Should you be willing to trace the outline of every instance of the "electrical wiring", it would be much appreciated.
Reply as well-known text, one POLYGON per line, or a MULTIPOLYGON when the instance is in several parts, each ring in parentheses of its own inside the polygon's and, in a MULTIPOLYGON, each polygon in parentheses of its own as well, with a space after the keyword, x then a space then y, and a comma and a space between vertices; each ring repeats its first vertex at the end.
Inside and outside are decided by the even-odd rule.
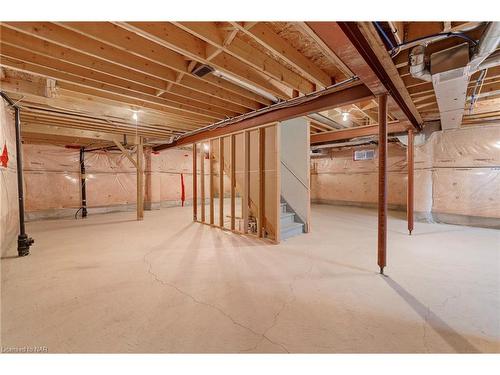
POLYGON ((391 57, 395 57, 402 49, 404 47, 419 42, 425 43, 426 41, 431 42, 436 38, 445 39, 450 37, 454 37, 461 38, 467 41, 473 45, 473 46, 477 46, 478 42, 470 37, 464 33, 460 32, 449 32, 437 33, 418 38, 402 43, 395 45, 394 44, 378 22, 373 22, 376 27, 378 31, 391 48, 390 47, 389 53, 391 57))

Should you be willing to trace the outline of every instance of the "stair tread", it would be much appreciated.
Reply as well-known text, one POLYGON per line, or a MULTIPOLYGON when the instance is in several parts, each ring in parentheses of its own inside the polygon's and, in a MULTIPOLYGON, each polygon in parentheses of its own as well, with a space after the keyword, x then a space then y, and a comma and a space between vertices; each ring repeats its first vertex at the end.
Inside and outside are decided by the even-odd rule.
POLYGON ((299 227, 303 227, 304 224, 302 223, 297 222, 293 222, 282 226, 281 228, 282 232, 284 230, 286 230, 299 227))
POLYGON ((283 218, 293 216, 296 214, 292 212, 281 212, 281 213, 280 217, 283 218))

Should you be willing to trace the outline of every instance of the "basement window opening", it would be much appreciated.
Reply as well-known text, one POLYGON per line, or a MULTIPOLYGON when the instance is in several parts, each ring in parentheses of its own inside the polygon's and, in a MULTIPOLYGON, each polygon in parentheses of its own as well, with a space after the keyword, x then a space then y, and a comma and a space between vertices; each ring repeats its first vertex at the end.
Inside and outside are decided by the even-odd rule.
POLYGON ((353 152, 353 159, 354 161, 369 160, 373 160, 374 158, 375 151, 372 149, 369 149, 365 150, 357 150, 353 152))

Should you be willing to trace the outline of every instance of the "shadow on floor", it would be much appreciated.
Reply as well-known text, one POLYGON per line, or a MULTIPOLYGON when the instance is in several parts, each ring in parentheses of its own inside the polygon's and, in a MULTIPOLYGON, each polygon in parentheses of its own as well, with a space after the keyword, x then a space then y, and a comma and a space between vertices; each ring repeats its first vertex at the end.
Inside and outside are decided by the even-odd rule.
POLYGON ((17 255, 12 255, 8 256, 4 256, 0 258, 0 260, 14 259, 18 258, 22 258, 24 257, 20 257, 17 255))
MULTIPOLYGON (((93 222, 85 221, 85 219, 81 219, 67 220, 64 226, 59 226, 51 228, 47 228, 46 230, 58 230, 60 229, 65 230, 69 228, 82 227, 88 228, 87 227, 99 226, 121 224, 128 222, 137 222, 136 218, 126 218, 124 219, 112 220, 106 221, 108 220, 104 220, 97 222, 93 222)), ((57 226, 62 221, 53 221, 57 226)), ((48 225, 52 224, 52 222, 49 224, 48 225)))
POLYGON ((457 332, 437 315, 394 280, 389 277, 383 277, 384 281, 401 297, 406 301, 406 302, 432 329, 458 353, 480 353, 480 351, 465 338, 457 332))

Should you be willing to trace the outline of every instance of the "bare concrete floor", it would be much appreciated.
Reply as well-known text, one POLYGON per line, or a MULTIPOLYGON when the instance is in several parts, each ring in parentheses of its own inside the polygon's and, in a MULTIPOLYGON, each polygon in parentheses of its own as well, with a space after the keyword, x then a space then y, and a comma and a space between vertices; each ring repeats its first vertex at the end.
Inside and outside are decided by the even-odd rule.
POLYGON ((378 276, 376 262, 376 212, 372 210, 327 206, 313 206, 313 233, 290 239, 279 245, 272 245, 191 222, 191 207, 148 212, 143 222, 134 222, 135 214, 130 212, 92 216, 85 220, 61 220, 30 223, 27 230, 37 240, 30 257, 1 259, 1 338, 3 347, 44 346, 54 352, 500 352, 500 231, 456 226, 417 223, 413 237, 406 234, 406 222, 400 218, 390 217, 387 277, 378 276))

